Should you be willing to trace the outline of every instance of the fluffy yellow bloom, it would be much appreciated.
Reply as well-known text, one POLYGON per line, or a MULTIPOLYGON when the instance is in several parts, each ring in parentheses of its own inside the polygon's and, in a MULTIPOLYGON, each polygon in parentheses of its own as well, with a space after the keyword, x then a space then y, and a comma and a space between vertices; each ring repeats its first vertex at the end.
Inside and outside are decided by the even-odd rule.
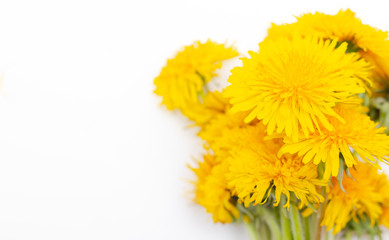
POLYGON ((378 221, 383 213, 382 209, 382 205, 389 195, 388 180, 384 174, 378 174, 377 169, 370 165, 365 163, 361 163, 356 166, 356 170, 352 169, 350 171, 354 179, 352 179, 345 174, 343 178, 343 186, 346 192, 342 191, 335 177, 332 179, 333 183, 327 196, 328 201, 323 220, 321 224, 326 226, 328 231, 333 228, 333 234, 335 234, 342 230, 351 219, 358 221, 358 217, 363 220, 365 214, 370 220, 373 226, 378 221))
POLYGON ((386 208, 383 208, 382 214, 380 219, 379 222, 381 224, 387 227, 388 229, 389 227, 389 207, 384 207, 386 208))
POLYGON ((232 135, 236 129, 246 128, 248 125, 243 121, 247 114, 243 113, 232 114, 229 110, 225 114, 221 114, 217 116, 201 129, 198 135, 204 140, 206 141, 206 147, 212 149, 216 156, 224 156, 236 145, 230 142, 232 141, 236 143, 243 138, 235 138, 232 135))
POLYGON ((381 182, 380 195, 383 196, 383 203, 382 214, 379 220, 379 224, 382 225, 387 226, 385 227, 389 228, 389 181, 386 181, 382 180, 381 182))
POLYGON ((228 108, 229 108, 229 104, 227 100, 222 95, 218 90, 214 92, 208 92, 203 98, 201 102, 194 103, 189 107, 181 110, 183 114, 191 120, 195 122, 196 125, 200 126, 204 126, 208 123, 213 119, 221 115, 224 115, 228 108))
POLYGON ((269 196, 273 189, 275 189, 275 199, 274 206, 278 206, 282 194, 286 196, 287 201, 284 207, 289 207, 291 194, 294 194, 300 201, 302 205, 306 205, 311 202, 314 203, 322 202, 323 198, 317 191, 316 187, 326 185, 328 182, 317 179, 317 169, 315 165, 311 164, 303 164, 300 158, 296 155, 285 155, 278 159, 276 154, 282 142, 276 139, 264 141, 262 138, 262 145, 258 140, 253 144, 245 145, 235 149, 228 161, 230 165, 227 176, 228 184, 234 195, 237 195, 244 203, 247 207, 251 202, 255 205, 267 202, 269 196))
MULTIPOLYGON (((232 128, 225 128, 221 133, 220 137, 216 138, 216 141, 209 141, 209 146, 215 154, 215 155, 223 157, 225 159, 231 156, 231 154, 244 148, 248 146, 252 146, 254 147, 258 144, 265 145, 263 140, 265 136, 265 125, 259 123, 255 125, 239 125, 232 128)), ((275 145, 270 141, 265 142, 268 143, 270 148, 275 145)))
POLYGON ((221 61, 227 59, 238 56, 238 52, 233 47, 227 47, 223 44, 218 44, 209 40, 204 43, 197 41, 193 45, 187 46, 173 58, 167 61, 166 65, 162 70, 159 76, 155 78, 154 83, 156 87, 155 93, 163 98, 162 102, 169 110, 176 109, 184 110, 194 104, 198 103, 200 97, 204 92, 204 85, 210 81, 212 77, 216 76, 215 70, 221 67, 221 61))
POLYGON ((347 43, 342 44, 335 49, 336 42, 318 40, 318 38, 294 36, 291 41, 285 38, 280 38, 274 41, 266 41, 260 44, 260 53, 250 52, 251 58, 244 58, 242 67, 234 68, 229 79, 230 84, 225 91, 225 96, 231 98, 232 112, 249 111, 250 113, 244 121, 249 122, 256 118, 263 121, 267 128, 267 133, 271 136, 274 132, 283 133, 297 141, 300 127, 306 137, 311 132, 315 132, 315 127, 320 127, 319 124, 330 130, 334 129, 327 117, 336 117, 342 122, 345 121, 332 110, 336 103, 348 102, 356 94, 365 92, 363 79, 367 81, 369 67, 366 62, 353 53, 345 54, 347 43))
POLYGON ((324 39, 330 39, 349 43, 348 52, 353 51, 358 53, 375 66, 375 74, 377 78, 389 80, 389 46, 388 33, 377 29, 362 23, 361 20, 355 17, 355 13, 348 9, 339 11, 336 15, 329 15, 321 13, 310 14, 310 13, 297 18, 297 22, 290 24, 277 25, 273 24, 269 30, 267 40, 272 39, 276 39, 280 37, 287 37, 292 38, 293 34, 299 34, 303 36, 317 35, 324 39))
POLYGON ((229 223, 233 221, 234 219, 239 217, 239 213, 232 199, 230 191, 228 191, 225 176, 227 170, 227 165, 216 161, 215 157, 209 154, 204 156, 204 162, 199 162, 199 168, 190 168, 194 171, 198 178, 196 184, 195 201, 206 209, 207 212, 212 214, 214 222, 229 223))
POLYGON ((319 132, 311 133, 309 137, 298 142, 288 141, 280 150, 279 155, 286 153, 298 153, 299 156, 303 156, 303 163, 312 162, 317 165, 321 162, 325 162, 325 169, 324 178, 328 179, 330 175, 337 176, 340 162, 339 157, 340 152, 343 156, 347 166, 352 167, 358 163, 351 153, 350 147, 354 149, 359 155, 364 160, 371 163, 376 163, 376 159, 381 160, 385 162, 389 160, 389 137, 384 132, 386 128, 377 128, 376 123, 367 116, 358 111, 356 106, 350 105, 338 104, 334 111, 346 122, 343 123, 335 117, 329 117, 329 123, 335 127, 331 131, 324 128, 319 132))

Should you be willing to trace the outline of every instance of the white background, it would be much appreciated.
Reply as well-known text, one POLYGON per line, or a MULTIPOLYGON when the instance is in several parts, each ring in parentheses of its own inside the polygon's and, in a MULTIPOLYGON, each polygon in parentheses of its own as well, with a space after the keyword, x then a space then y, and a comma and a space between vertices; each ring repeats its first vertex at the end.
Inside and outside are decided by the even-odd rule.
POLYGON ((185 165, 201 155, 201 143, 195 136, 195 130, 187 128, 188 122, 176 113, 169 112, 157 104, 161 101, 152 94, 154 77, 158 75, 167 58, 172 57, 179 48, 196 40, 212 39, 221 42, 234 42, 242 53, 257 49, 258 42, 262 40, 271 22, 281 23, 293 21, 293 15, 319 10, 333 14, 341 8, 351 7, 364 22, 389 31, 388 7, 383 2, 371 1, 238 1, 163 0, 147 1, 138 0, 122 1, 69 1, 0 1, 0 71, 4 77, 0 91, 0 240, 37 239, 41 240, 64 239, 225 239, 246 239, 247 235, 241 226, 213 224, 210 216, 200 207, 192 203, 189 194, 191 187, 186 181, 192 176, 185 165))

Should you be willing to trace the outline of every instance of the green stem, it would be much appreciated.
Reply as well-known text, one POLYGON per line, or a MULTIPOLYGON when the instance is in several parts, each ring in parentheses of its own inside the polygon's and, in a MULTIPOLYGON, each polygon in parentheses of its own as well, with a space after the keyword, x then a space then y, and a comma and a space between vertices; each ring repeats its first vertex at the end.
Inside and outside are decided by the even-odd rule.
POLYGON ((332 230, 328 231, 324 230, 322 236, 323 234, 322 239, 325 240, 335 240, 335 236, 332 232, 332 230))
POLYGON ((335 236, 332 232, 331 230, 329 233, 328 231, 328 236, 327 240, 334 240, 335 238, 335 236))
POLYGON ((318 219, 317 212, 316 214, 315 212, 311 214, 308 218, 308 220, 310 224, 310 239, 313 240, 315 239, 316 235, 318 219))
POLYGON ((322 237, 321 239, 324 240, 328 240, 328 236, 329 232, 327 231, 326 230, 325 228, 323 232, 322 230, 322 235, 321 233, 322 237))
POLYGON ((345 235, 345 240, 351 240, 352 238, 353 232, 351 230, 347 230, 346 234, 345 235))
POLYGON ((264 221, 258 221, 258 222, 257 226, 258 224, 257 231, 261 235, 261 239, 262 239, 266 240, 271 239, 271 235, 268 227, 264 221))
POLYGON ((281 206, 277 207, 279 208, 281 225, 281 233, 283 237, 283 239, 288 240, 292 240, 291 231, 290 221, 287 215, 286 209, 282 207, 282 203, 281 206))
POLYGON ((255 221, 255 217, 252 212, 251 212, 247 209, 241 204, 238 204, 237 207, 240 212, 245 213, 243 214, 250 218, 250 221, 254 222, 255 221))
MULTIPOLYGON (((320 204, 319 208, 317 212, 316 220, 315 235, 314 239, 317 240, 321 240, 322 238, 322 230, 321 223, 323 219, 326 206, 326 197, 325 198, 324 203, 320 204)), ((322 196, 326 196, 326 195, 325 188, 323 188, 322 191, 322 196)), ((323 231, 326 232, 326 230, 323 231)))
POLYGON ((261 210, 262 215, 263 213, 264 220, 268 226, 270 230, 272 239, 277 240, 281 240, 281 233, 279 225, 279 223, 276 219, 276 218, 275 214, 265 207, 262 207, 261 210))
POLYGON ((293 236, 295 240, 304 240, 303 230, 303 226, 301 222, 300 215, 299 211, 295 205, 291 205, 290 207, 289 214, 291 221, 292 230, 293 236))
POLYGON ((376 239, 375 238, 375 235, 371 233, 369 235, 369 239, 372 240, 376 239))
POLYGON ((304 228, 305 238, 306 240, 310 240, 311 238, 311 230, 312 232, 311 226, 315 226, 313 225, 311 225, 310 222, 311 218, 309 217, 303 217, 304 228))
POLYGON ((247 229, 249 233, 250 239, 253 240, 262 240, 261 236, 260 235, 255 226, 255 222, 249 221, 251 222, 246 222, 246 224, 245 224, 247 229))

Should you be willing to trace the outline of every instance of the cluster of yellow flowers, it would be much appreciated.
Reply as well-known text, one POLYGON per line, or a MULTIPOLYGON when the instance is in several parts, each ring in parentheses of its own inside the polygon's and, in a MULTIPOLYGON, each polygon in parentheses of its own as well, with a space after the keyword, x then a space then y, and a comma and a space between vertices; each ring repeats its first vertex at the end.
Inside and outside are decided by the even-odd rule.
POLYGON ((242 59, 242 66, 233 69, 228 80, 230 85, 220 91, 210 91, 207 85, 215 75, 215 70, 221 67, 222 61, 240 55, 235 48, 209 41, 204 43, 198 42, 186 47, 170 60, 155 81, 156 88, 155 93, 163 97, 163 102, 169 110, 178 109, 199 127, 198 135, 204 142, 205 154, 196 167, 191 167, 197 177, 195 184, 195 201, 203 206, 212 215, 215 222, 229 223, 243 221, 249 226, 253 239, 326 239, 327 230, 340 237, 350 238, 354 234, 380 235, 380 224, 389 227, 389 180, 380 170, 380 162, 389 163, 389 137, 386 133, 386 126, 389 122, 389 48, 388 33, 363 24, 350 9, 333 15, 319 13, 302 15, 292 24, 272 25, 266 38, 260 43, 258 52, 249 52, 249 57, 242 59))

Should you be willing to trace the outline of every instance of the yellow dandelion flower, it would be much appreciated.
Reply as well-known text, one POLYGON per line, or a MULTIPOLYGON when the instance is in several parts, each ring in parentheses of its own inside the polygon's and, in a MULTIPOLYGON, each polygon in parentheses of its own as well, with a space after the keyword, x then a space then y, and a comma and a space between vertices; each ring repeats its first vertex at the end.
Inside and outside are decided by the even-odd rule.
POLYGON ((236 148, 236 151, 228 161, 230 165, 229 172, 227 176, 228 185, 234 194, 247 206, 251 203, 255 204, 264 204, 267 200, 273 188, 275 189, 275 199, 274 206, 278 206, 282 194, 286 196, 287 201, 284 207, 289 207, 292 192, 300 202, 301 205, 307 205, 310 203, 318 203, 323 201, 323 197, 317 192, 317 186, 325 186, 327 182, 318 179, 316 166, 312 164, 303 164, 300 158, 296 155, 285 155, 279 158, 275 155, 280 146, 280 141, 268 140, 277 147, 272 148, 277 150, 273 151, 268 147, 271 143, 262 146, 257 144, 240 148, 236 148))
POLYGON ((262 120, 267 127, 267 132, 270 136, 274 132, 283 133, 297 141, 300 126, 306 136, 321 124, 330 131, 334 128, 326 118, 332 116, 344 121, 332 110, 336 103, 348 102, 353 95, 365 92, 362 79, 367 80, 369 65, 355 54, 344 54, 348 44, 344 43, 335 48, 336 42, 332 41, 322 41, 312 37, 303 38, 295 36, 292 41, 282 38, 272 41, 267 41, 260 44, 260 53, 250 52, 251 58, 243 58, 243 66, 234 68, 229 79, 230 84, 225 91, 225 96, 231 98, 232 112, 251 111, 245 121, 249 122, 255 118, 262 120))
POLYGON ((387 226, 385 227, 389 228, 389 207, 384 207, 386 208, 383 208, 381 217, 380 218, 379 223, 382 225, 387 226))
POLYGON ((358 52, 363 57, 375 66, 375 74, 377 78, 385 78, 389 81, 389 47, 388 32, 379 30, 363 23, 350 9, 340 11, 335 15, 330 15, 321 13, 307 14, 297 18, 297 22, 290 24, 277 25, 273 24, 269 30, 267 39, 275 39, 281 37, 287 37, 292 38, 293 34, 299 34, 303 36, 317 35, 324 39, 329 39, 336 40, 339 42, 349 42, 348 51, 358 52))
POLYGON ((194 103, 189 107, 181 110, 183 114, 191 120, 195 122, 195 124, 199 126, 203 126, 210 122, 212 119, 217 118, 217 116, 225 114, 226 111, 229 105, 227 100, 223 97, 221 92, 216 91, 214 92, 209 92, 204 97, 201 102, 194 103))
POLYGON ((223 91, 222 93, 216 92, 218 93, 217 97, 217 101, 212 101, 222 103, 218 108, 216 103, 212 104, 208 104, 207 108, 214 109, 212 110, 218 109, 219 114, 214 114, 213 117, 206 121, 206 124, 202 124, 200 130, 198 134, 201 138, 207 142, 208 147, 214 143, 224 138, 223 136, 225 131, 230 129, 239 128, 247 126, 243 119, 247 116, 247 112, 233 113, 231 111, 231 106, 228 99, 223 96, 223 91), (220 106, 224 105, 222 111, 220 111, 222 107, 220 106))
POLYGON ((376 128, 377 124, 366 115, 362 114, 355 106, 351 105, 340 104, 333 110, 346 122, 343 123, 333 116, 328 119, 329 123, 335 127, 331 131, 324 128, 319 132, 311 133, 309 138, 303 139, 297 142, 289 141, 280 149, 279 155, 286 153, 292 154, 296 153, 303 158, 304 163, 312 162, 317 165, 321 162, 325 162, 325 169, 324 178, 328 179, 331 176, 337 176, 340 162, 339 157, 340 152, 343 156, 347 167, 352 167, 358 163, 351 152, 350 147, 356 151, 362 159, 372 164, 376 164, 377 159, 385 162, 389 160, 389 137, 384 132, 386 128, 376 128))
MULTIPOLYGON (((220 156, 224 158, 230 157, 228 156, 235 151, 239 151, 242 148, 249 146, 249 145, 254 146, 257 144, 265 145, 263 140, 266 135, 265 132, 265 125, 259 123, 255 125, 243 125, 232 128, 226 128, 221 132, 221 136, 214 141, 210 142, 209 145, 210 149, 214 152, 216 156, 220 156)), ((269 149, 275 145, 271 141, 267 141, 269 149)))
POLYGON ((219 44, 209 40, 204 43, 197 41, 193 45, 187 46, 173 58, 167 61, 166 65, 162 70, 159 76, 155 78, 154 83, 156 87, 155 93, 163 98, 162 102, 169 110, 176 109, 185 109, 191 105, 197 103, 200 95, 204 94, 204 85, 210 81, 212 77, 216 76, 215 70, 221 67, 221 61, 227 59, 238 56, 238 52, 233 47, 227 47, 223 44, 219 44))
POLYGON ((191 168, 197 176, 195 196, 195 201, 206 209, 207 212, 212 214, 214 222, 229 223, 233 221, 234 219, 239 217, 239 212, 234 203, 230 192, 227 188, 227 184, 225 179, 225 175, 228 169, 226 164, 223 164, 216 160, 214 156, 208 154, 204 156, 204 162, 199 162, 199 168, 191 168))
POLYGON ((245 128, 248 126, 243 120, 248 115, 244 113, 231 114, 229 110, 224 114, 218 115, 200 130, 198 134, 206 143, 205 147, 212 149, 213 153, 218 157, 225 156, 234 146, 233 142, 238 143, 243 138, 235 138, 233 134, 240 129, 245 128))
POLYGON ((381 182, 378 184, 381 186, 380 190, 380 194, 383 198, 383 203, 382 214, 379 220, 379 224, 382 225, 387 226, 385 227, 389 228, 389 180, 388 182, 387 178, 381 177, 381 182))
POLYGON ((327 196, 327 205, 324 213, 324 217, 321 224, 326 226, 328 230, 333 229, 333 234, 335 234, 342 230, 351 219, 358 221, 358 217, 363 219, 365 215, 369 218, 372 225, 374 225, 380 218, 382 214, 382 205, 384 201, 384 196, 382 193, 385 187, 388 183, 387 177, 383 174, 378 174, 377 169, 370 165, 365 163, 361 163, 356 166, 356 170, 352 169, 350 171, 354 179, 352 179, 345 174, 342 181, 345 192, 340 188, 336 178, 332 178, 333 183, 327 196))

